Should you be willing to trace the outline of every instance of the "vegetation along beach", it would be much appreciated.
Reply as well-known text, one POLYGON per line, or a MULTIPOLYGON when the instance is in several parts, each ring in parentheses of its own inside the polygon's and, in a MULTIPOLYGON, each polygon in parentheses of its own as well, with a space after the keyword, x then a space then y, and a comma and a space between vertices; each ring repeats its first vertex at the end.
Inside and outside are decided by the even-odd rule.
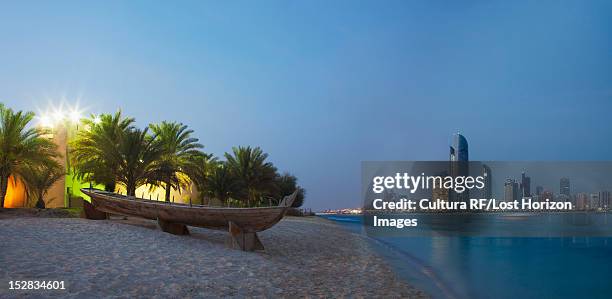
POLYGON ((77 117, 68 112, 51 122, 46 115, 36 116, 30 112, 17 111, 0 106, 0 193, 4 209, 0 207, 0 256, 3 266, 0 272, 0 283, 4 285, 21 280, 51 280, 64 282, 64 290, 11 290, 0 287, 0 297, 38 295, 86 298, 92 296, 127 297, 139 296, 156 297, 337 297, 425 297, 423 293, 397 277, 386 262, 377 255, 366 238, 348 231, 327 220, 313 216, 300 208, 306 199, 306 191, 298 185, 297 177, 287 172, 280 172, 262 149, 256 146, 237 146, 219 158, 205 152, 204 146, 187 125, 166 121, 139 129, 134 120, 121 112, 77 117), (86 214, 83 209, 90 201, 80 188, 95 188, 126 196, 125 200, 144 202, 152 201, 189 208, 205 207, 249 209, 277 206, 283 197, 295 193, 296 197, 288 213, 299 217, 286 217, 277 225, 260 233, 259 237, 266 246, 265 250, 246 252, 227 248, 227 231, 190 227, 187 236, 163 233, 155 220, 109 213, 99 221, 80 218, 86 214))

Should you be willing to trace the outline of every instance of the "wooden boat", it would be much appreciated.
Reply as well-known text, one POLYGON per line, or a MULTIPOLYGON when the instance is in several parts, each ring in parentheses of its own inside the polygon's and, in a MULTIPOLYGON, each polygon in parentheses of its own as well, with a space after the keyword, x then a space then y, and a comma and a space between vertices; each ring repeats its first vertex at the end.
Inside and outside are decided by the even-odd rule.
POLYGON ((264 250, 263 246, 256 233, 268 229, 280 221, 291 206, 297 195, 297 191, 281 200, 278 206, 249 208, 231 208, 171 203, 167 202, 150 200, 117 194, 95 189, 83 188, 82 192, 91 197, 91 205, 85 202, 84 212, 87 219, 107 219, 109 214, 117 214, 125 216, 134 216, 157 221, 160 228, 165 232, 181 235, 190 234, 186 225, 214 229, 226 229, 230 232, 226 244, 230 247, 247 251, 258 250, 264 250))

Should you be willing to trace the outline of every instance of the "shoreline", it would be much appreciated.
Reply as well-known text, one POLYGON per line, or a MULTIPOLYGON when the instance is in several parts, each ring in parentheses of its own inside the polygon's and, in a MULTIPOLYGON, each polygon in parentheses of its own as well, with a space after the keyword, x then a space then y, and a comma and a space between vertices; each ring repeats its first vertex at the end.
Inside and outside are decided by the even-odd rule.
POLYGON ((318 217, 287 217, 276 226, 259 234, 266 251, 248 253, 224 248, 226 232, 190 227, 191 236, 177 236, 164 233, 157 229, 155 222, 135 218, 94 221, 76 218, 0 217, 0 244, 5 244, 0 252, 1 259, 7 261, 0 278, 0 285, 8 286, 8 280, 66 280, 66 291, 10 291, 6 288, 0 288, 0 297, 32 295, 60 295, 72 297, 96 296, 198 297, 205 296, 220 297, 397 297, 424 298, 429 297, 398 276, 366 239, 347 230, 329 220, 318 217))
POLYGON ((400 279, 415 288, 420 290, 429 297, 434 298, 460 298, 447 285, 437 273, 432 268, 427 266, 423 261, 402 249, 397 247, 386 241, 364 234, 353 231, 349 226, 360 222, 345 218, 338 218, 334 216, 360 216, 362 215, 332 214, 317 215, 316 216, 341 227, 348 232, 369 242, 375 252, 387 262, 387 266, 391 268, 400 279), (398 264, 393 264, 393 260, 400 260, 403 262, 398 264))

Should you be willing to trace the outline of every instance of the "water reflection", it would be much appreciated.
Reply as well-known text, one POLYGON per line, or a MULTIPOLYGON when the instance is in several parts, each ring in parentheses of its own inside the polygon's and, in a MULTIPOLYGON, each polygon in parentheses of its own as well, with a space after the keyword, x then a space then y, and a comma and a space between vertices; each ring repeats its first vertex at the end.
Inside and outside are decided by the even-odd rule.
MULTIPOLYGON (((430 292, 436 297, 449 298, 612 298, 612 242, 610 237, 480 237, 458 236, 408 237, 378 236, 377 239, 402 253, 402 258, 395 257, 391 260, 396 269, 412 279, 416 276, 409 271, 431 271, 427 278, 430 282, 415 280, 426 290, 438 289, 430 292)), ((559 226, 559 218, 552 217, 543 222, 559 226)), ((608 222, 597 222, 603 226, 608 222)))

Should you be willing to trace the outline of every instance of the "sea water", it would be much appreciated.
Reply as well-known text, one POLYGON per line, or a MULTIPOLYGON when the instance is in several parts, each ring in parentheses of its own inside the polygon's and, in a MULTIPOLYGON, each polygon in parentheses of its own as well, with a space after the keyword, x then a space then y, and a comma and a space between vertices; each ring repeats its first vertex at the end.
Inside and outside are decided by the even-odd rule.
MULTIPOLYGON (((399 275, 436 298, 612 298, 612 238, 606 237, 521 238, 517 237, 455 237, 375 237, 371 238, 375 248, 386 258, 399 275)), ((354 233, 365 234, 360 216, 344 215, 324 215, 323 217, 336 222, 354 233)))

